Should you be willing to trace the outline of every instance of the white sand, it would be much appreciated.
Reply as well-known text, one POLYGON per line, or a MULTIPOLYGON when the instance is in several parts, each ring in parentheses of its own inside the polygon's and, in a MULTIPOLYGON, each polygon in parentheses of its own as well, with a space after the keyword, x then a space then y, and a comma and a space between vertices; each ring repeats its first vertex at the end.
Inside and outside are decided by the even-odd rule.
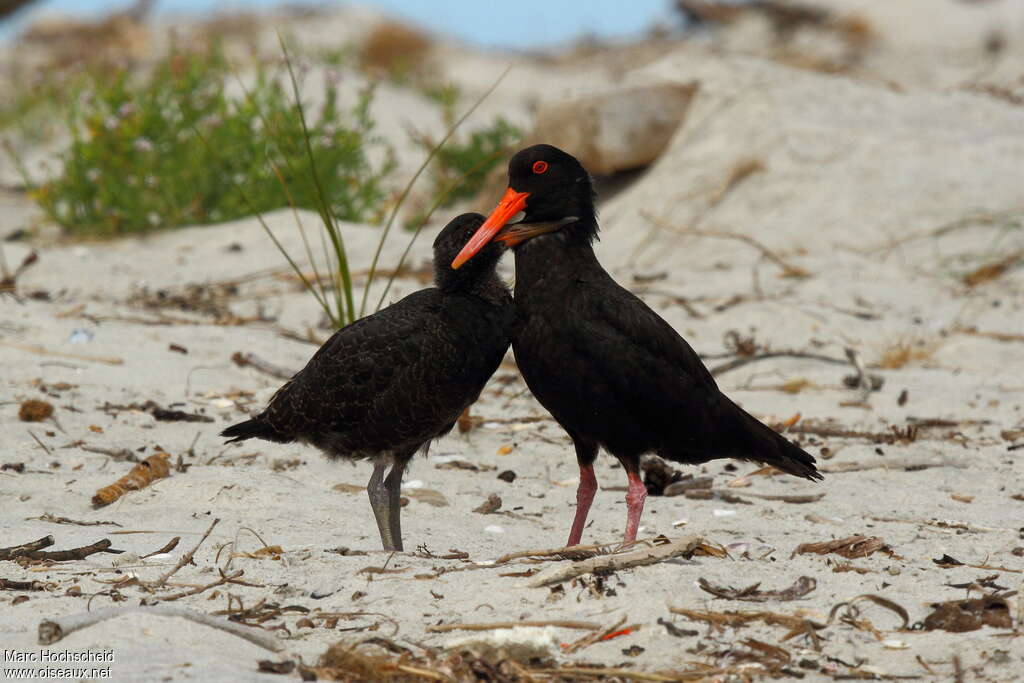
MULTIPOLYGON (((1021 586, 1024 504, 1024 471, 1004 432, 1023 428, 1024 273, 1019 266, 990 282, 968 289, 959 276, 1023 248, 1024 108, 996 98, 946 87, 944 66, 897 92, 872 80, 794 70, 753 56, 715 57, 707 47, 683 45, 625 75, 588 63, 557 67, 527 62, 513 72, 497 103, 525 115, 532 97, 586 82, 701 81, 701 90, 687 120, 663 158, 603 205, 600 256, 619 281, 635 289, 703 353, 721 353, 727 330, 753 335, 760 344, 842 357, 847 346, 873 364, 899 344, 927 352, 896 369, 874 369, 885 381, 864 407, 849 406, 859 395, 840 383, 851 369, 810 360, 769 359, 720 376, 726 393, 766 420, 833 420, 844 428, 885 432, 914 418, 952 420, 953 426, 922 430, 916 442, 877 446, 858 439, 816 439, 810 450, 831 449, 825 467, 888 458, 941 458, 948 465, 915 471, 879 469, 831 474, 820 486, 790 477, 756 477, 736 494, 826 494, 805 506, 748 497, 752 505, 649 496, 642 536, 696 534, 734 548, 731 559, 698 558, 623 571, 606 581, 614 596, 567 584, 562 597, 502 573, 524 571, 522 564, 414 578, 482 563, 514 550, 558 547, 565 539, 575 503, 576 466, 569 441, 553 422, 514 423, 508 418, 545 415, 511 366, 501 368, 472 412, 486 423, 466 436, 449 436, 435 444, 430 458, 413 460, 405 481, 440 492, 448 505, 438 508, 414 497, 403 512, 406 554, 383 554, 364 493, 334 489, 339 484, 363 486, 370 468, 329 463, 314 449, 255 442, 224 448, 216 432, 260 408, 280 382, 229 360, 239 350, 298 369, 315 347, 280 336, 279 328, 325 336, 315 304, 290 278, 264 277, 242 283, 230 309, 242 317, 262 311, 278 322, 223 327, 188 311, 144 309, 128 301, 134 292, 222 282, 284 265, 254 219, 107 243, 38 245, 41 260, 18 281, 22 294, 45 288, 53 301, 0 302, 0 364, 4 390, 0 463, 25 463, 25 473, 0 472, 0 547, 54 534, 57 550, 111 538, 114 547, 142 556, 181 536, 171 555, 114 568, 124 556, 102 554, 45 568, 3 563, 0 579, 53 581, 51 592, 1 591, 3 648, 35 652, 38 621, 115 603, 105 583, 130 576, 153 581, 195 543, 214 517, 222 520, 194 560, 171 580, 183 587, 211 583, 230 555, 280 544, 281 559, 235 557, 230 565, 256 586, 231 586, 173 602, 205 613, 262 602, 346 614, 335 630, 296 626, 308 614, 292 610, 263 625, 283 625, 287 655, 312 663, 337 639, 383 635, 436 647, 460 635, 427 633, 430 624, 559 619, 637 623, 641 630, 560 659, 653 671, 735 663, 726 653, 748 637, 785 647, 811 680, 851 672, 844 663, 882 674, 950 678, 955 656, 971 678, 1013 681, 1024 667, 1022 640, 992 627, 964 634, 896 630, 900 619, 876 605, 860 606, 881 637, 839 622, 825 629, 820 653, 803 637, 782 642, 786 628, 760 625, 718 631, 670 614, 667 608, 800 610, 821 623, 835 604, 869 592, 899 603, 917 623, 931 602, 963 598, 966 591, 947 586, 990 576, 1012 591, 1021 586), (130 466, 75 444, 151 454, 159 447, 192 466, 98 511, 91 508, 92 493, 125 474, 130 466), (839 557, 789 556, 797 544, 859 534, 882 536, 895 553, 851 561, 869 573, 831 571, 839 557), (716 584, 782 589, 804 575, 817 579, 817 589, 799 602, 757 604, 715 599, 695 585, 700 576, 716 584), (681 226, 747 234, 811 275, 805 279, 779 278, 780 269, 742 241, 667 235, 640 216, 642 211, 681 226), (103 411, 103 405, 147 402, 213 416, 214 423, 158 422, 143 411, 103 411), (56 406, 56 421, 30 425, 17 420, 19 402, 42 398, 56 406), (757 158, 765 167, 709 206, 736 164, 757 158), (121 525, 84 527, 32 520, 45 514, 121 525), (416 547, 467 552, 468 561, 418 557, 416 547), (502 496, 502 512, 486 516, 471 512, 493 492, 502 496), (939 568, 932 560, 943 555, 996 568, 939 568), (479 472, 436 468, 453 457, 491 469, 479 472), (700 634, 679 640, 656 622, 661 617, 700 634), (812 384, 795 395, 777 388, 799 378, 812 384), (161 313, 193 321, 154 326, 161 313), (511 485, 495 477, 508 468, 518 475, 511 485), (340 546, 368 553, 354 556, 327 552, 340 546), (946 225, 963 225, 940 238, 930 234, 946 225), (385 564, 399 573, 359 573, 385 564), (1011 334, 1006 341, 964 332, 1011 334), (76 356, 43 355, 16 344, 76 356), (650 284, 633 278, 662 274, 650 284)), ((78 651, 114 648, 114 680, 275 680, 256 671, 257 660, 277 657, 229 634, 178 619, 132 614, 73 634, 52 648, 78 651)), ((599 492, 584 541, 618 540, 625 520, 622 490, 599 492)), ((450 72, 472 92, 485 86, 504 60, 461 52, 450 72)), ((344 228, 351 261, 364 268, 378 238, 377 228, 351 225, 344 228)), ((5 195, 0 235, 29 224, 36 212, 19 197, 5 195)), ((720 461, 688 471, 713 476, 716 489, 757 467, 720 461)), ((268 217, 293 250, 300 245, 290 211, 268 217)), ((596 469, 604 487, 624 486, 623 473, 604 455, 596 469)), ((16 265, 33 244, 3 244, 7 262, 16 265)), ((413 248, 413 266, 429 258, 430 231, 413 248)), ((381 261, 393 265, 405 241, 396 233, 381 261)), ((388 297, 394 300, 422 285, 404 277, 388 297)), ((953 28, 932 15, 934 47, 953 28)), ((136 585, 118 591, 128 606, 146 595, 136 585)), ((584 633, 560 631, 561 643, 584 633)))

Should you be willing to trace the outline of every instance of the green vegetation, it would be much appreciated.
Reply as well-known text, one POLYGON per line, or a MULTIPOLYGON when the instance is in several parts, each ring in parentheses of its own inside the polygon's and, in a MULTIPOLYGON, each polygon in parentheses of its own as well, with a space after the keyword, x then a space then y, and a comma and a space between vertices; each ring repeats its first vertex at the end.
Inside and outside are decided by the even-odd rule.
MULTIPOLYGON (((289 178, 277 164, 270 164, 293 208, 298 204, 291 199, 291 181, 304 171, 309 177, 316 206, 322 222, 321 244, 323 256, 321 264, 326 260, 326 272, 321 274, 304 228, 297 214, 296 219, 306 256, 313 270, 313 278, 308 277, 274 234, 255 207, 255 201, 239 186, 239 195, 253 209, 263 228, 335 327, 351 323, 367 313, 368 294, 376 276, 382 250, 397 216, 412 188, 429 163, 440 154, 459 127, 499 85, 508 70, 460 117, 449 124, 447 132, 440 141, 429 147, 427 157, 407 183, 392 206, 379 238, 371 263, 359 307, 355 306, 354 288, 342 234, 332 212, 331 203, 320 172, 321 163, 315 148, 313 131, 307 124, 305 109, 299 96, 298 80, 286 45, 282 39, 281 47, 294 98, 302 144, 305 151, 305 166, 288 166, 289 178)), ((417 237, 426 223, 425 218, 413 231, 400 258, 388 278, 375 309, 380 311, 396 275, 401 269, 417 237)), ((248 101, 254 100, 253 94, 249 92, 248 101)))
POLYGON ((74 99, 81 90, 86 79, 81 72, 56 74, 45 78, 33 78, 19 69, 14 69, 6 77, 5 89, 13 91, 10 97, 0 102, 0 131, 14 131, 21 145, 39 144, 51 140, 56 133, 63 114, 60 106, 60 102, 74 99), (17 90, 10 84, 16 82, 23 85, 17 90))
POLYGON ((323 104, 306 128, 276 70, 261 66, 246 98, 231 98, 224 92, 231 73, 227 61, 216 47, 197 52, 174 51, 143 75, 118 70, 105 77, 96 76, 66 115, 73 143, 62 159, 62 174, 36 190, 36 198, 49 217, 68 231, 90 235, 111 236, 189 224, 220 222, 286 206, 319 209, 318 192, 306 162, 311 145, 316 170, 333 216, 342 220, 365 221, 378 219, 385 193, 381 183, 393 167, 389 160, 375 167, 367 158, 368 148, 383 144, 372 135, 373 124, 368 112, 373 93, 367 91, 348 111, 339 105, 337 89, 328 82, 323 104))
MULTIPOLYGON (((315 107, 300 98, 300 73, 282 39, 283 61, 275 68, 260 62, 244 85, 217 47, 189 51, 177 50, 145 69, 88 65, 76 69, 73 77, 54 73, 16 105, 0 110, 10 131, 30 130, 39 116, 65 122, 72 142, 60 158, 59 175, 30 191, 51 219, 73 235, 110 237, 172 227, 224 221, 254 215, 331 322, 338 328, 368 313, 368 295, 376 276, 383 246, 414 184, 426 171, 433 204, 413 225, 402 257, 388 275, 376 306, 379 310, 422 228, 438 206, 475 194, 491 168, 505 157, 520 132, 502 119, 455 142, 454 134, 502 79, 457 118, 458 87, 443 83, 420 91, 442 108, 447 131, 438 142, 419 141, 428 152, 422 165, 394 199, 383 188, 395 165, 389 147, 374 135, 370 109, 374 91, 368 87, 350 108, 340 106, 334 68, 326 69, 323 96, 315 107), (340 224, 341 220, 384 224, 358 306, 340 224), (284 206, 315 210, 322 225, 308 235, 298 212, 295 217, 302 242, 302 256, 289 254, 261 214, 284 206), (69 85, 63 92, 52 84, 60 80, 69 85)), ((347 49, 328 54, 306 54, 306 58, 335 68, 352 59, 347 49)), ((31 186, 28 176, 9 141, 5 146, 31 186)))

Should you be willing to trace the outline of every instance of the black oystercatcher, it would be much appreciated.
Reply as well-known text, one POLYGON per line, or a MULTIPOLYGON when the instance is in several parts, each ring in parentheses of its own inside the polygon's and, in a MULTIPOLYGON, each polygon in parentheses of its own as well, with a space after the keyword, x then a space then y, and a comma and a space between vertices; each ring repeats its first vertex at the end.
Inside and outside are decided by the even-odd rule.
POLYGON ((300 442, 313 444, 332 458, 373 459, 374 467, 367 490, 385 550, 402 550, 400 523, 400 483, 406 465, 418 449, 426 450, 432 440, 449 432, 464 409, 475 401, 509 347, 513 308, 510 292, 494 271, 504 247, 498 243, 484 249, 471 268, 453 269, 448 265, 485 218, 479 214, 462 214, 451 221, 434 241, 435 287, 415 292, 389 307, 340 329, 316 352, 306 366, 276 392, 262 413, 221 432, 233 442, 255 437, 279 443, 300 442))
POLYGON ((646 494, 639 472, 640 455, 651 452, 671 461, 696 464, 727 457, 758 461, 807 479, 821 479, 813 457, 747 413, 724 395, 689 344, 667 323, 634 295, 616 283, 600 265, 591 246, 598 233, 592 185, 588 174, 576 158, 550 145, 536 145, 518 152, 509 162, 509 186, 500 203, 451 265, 458 269, 494 239, 514 247, 516 324, 511 337, 515 357, 528 387, 573 439, 580 469, 576 514, 569 537, 569 546, 579 543, 597 485, 592 464, 601 446, 621 461, 628 477, 626 541, 635 540, 646 494))

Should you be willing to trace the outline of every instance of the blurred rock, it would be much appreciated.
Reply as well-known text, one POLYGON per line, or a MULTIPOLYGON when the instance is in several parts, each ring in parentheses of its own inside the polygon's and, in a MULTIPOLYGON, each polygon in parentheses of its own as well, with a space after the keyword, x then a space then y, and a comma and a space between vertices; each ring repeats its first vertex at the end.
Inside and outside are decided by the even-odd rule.
POLYGON ((545 142, 569 151, 593 174, 607 174, 648 165, 662 154, 672 136, 684 119, 690 103, 698 88, 697 82, 685 83, 664 83, 624 88, 562 101, 542 103, 538 111, 536 126, 530 137, 531 142, 545 142))

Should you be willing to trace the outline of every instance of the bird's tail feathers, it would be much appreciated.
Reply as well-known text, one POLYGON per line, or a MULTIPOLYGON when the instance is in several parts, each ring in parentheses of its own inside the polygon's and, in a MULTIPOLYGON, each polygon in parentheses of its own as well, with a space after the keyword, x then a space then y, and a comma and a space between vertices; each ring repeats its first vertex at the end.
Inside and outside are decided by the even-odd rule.
POLYGON ((812 480, 822 480, 823 476, 817 470, 814 457, 768 426, 758 420, 738 406, 736 407, 739 423, 735 432, 743 435, 746 443, 741 446, 750 459, 759 461, 790 474, 812 480))
POLYGON ((228 437, 227 443, 239 442, 252 438, 258 438, 279 443, 287 443, 292 441, 293 439, 278 432, 266 421, 257 417, 230 426, 221 432, 221 436, 228 437))

